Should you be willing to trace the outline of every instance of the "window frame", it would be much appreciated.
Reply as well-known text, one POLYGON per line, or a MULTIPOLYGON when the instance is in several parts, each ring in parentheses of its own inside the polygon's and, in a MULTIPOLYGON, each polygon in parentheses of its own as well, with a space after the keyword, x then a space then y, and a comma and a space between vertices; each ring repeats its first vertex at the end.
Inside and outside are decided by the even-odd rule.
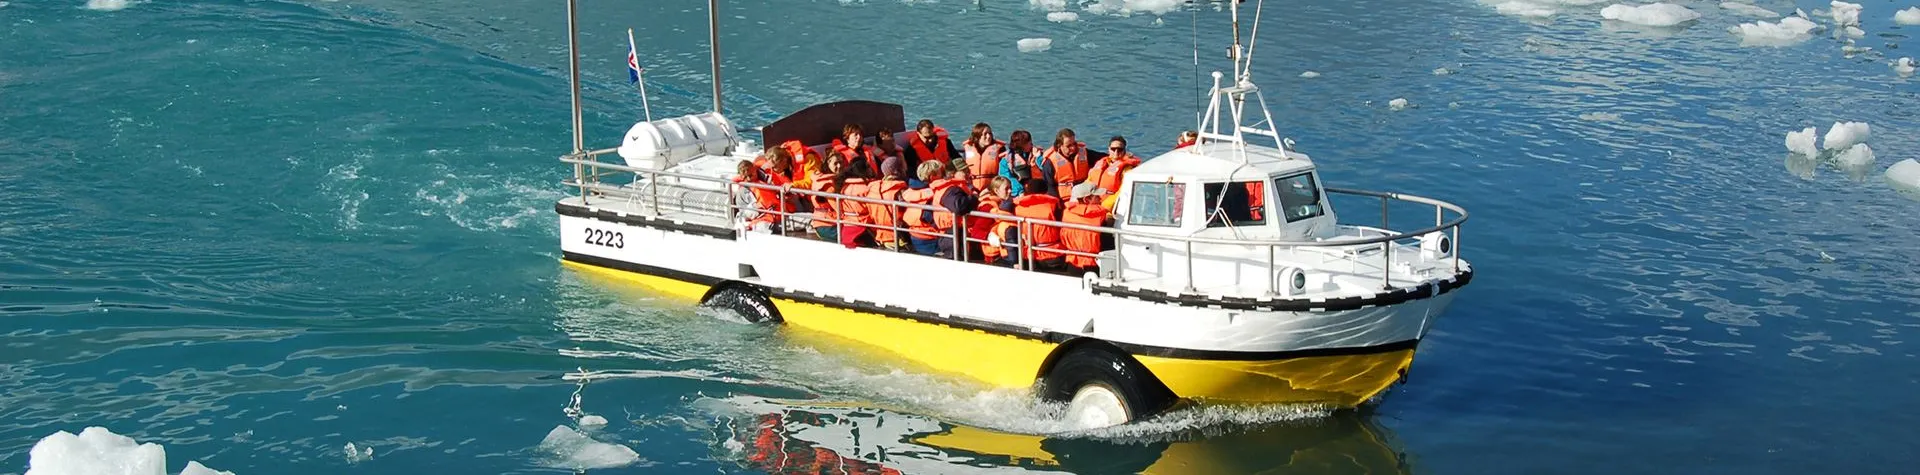
POLYGON ((1282 176, 1272 179, 1275 200, 1275 204, 1286 223, 1292 223, 1324 216, 1327 214, 1326 197, 1313 171, 1309 171, 1282 176), (1305 176, 1313 193, 1315 213, 1294 218, 1289 211, 1290 207, 1285 199, 1289 187, 1283 186, 1285 181, 1305 176))
MULTIPOLYGON (((1251 227, 1264 226, 1269 223, 1267 217, 1271 215, 1265 194, 1267 185, 1265 178, 1257 180, 1213 182, 1202 183, 1202 204, 1206 218, 1206 228, 1237 227, 1251 227), (1217 197, 1207 197, 1207 188, 1214 185, 1220 185, 1220 193, 1224 194, 1232 186, 1244 187, 1249 184, 1261 184, 1261 218, 1235 222, 1228 220, 1215 220, 1213 211, 1217 197)), ((1252 195, 1247 193, 1249 200, 1252 195)))
POLYGON ((1169 181, 1160 182, 1138 181, 1131 184, 1127 214, 1127 226, 1146 226, 1176 228, 1183 228, 1186 201, 1185 192, 1185 182, 1169 181), (1162 203, 1161 207, 1167 210, 1167 219, 1162 222, 1149 222, 1140 220, 1143 214, 1139 208, 1143 204, 1142 196, 1147 196, 1162 203), (1169 192, 1156 195, 1144 194, 1142 186, 1164 186, 1169 192))

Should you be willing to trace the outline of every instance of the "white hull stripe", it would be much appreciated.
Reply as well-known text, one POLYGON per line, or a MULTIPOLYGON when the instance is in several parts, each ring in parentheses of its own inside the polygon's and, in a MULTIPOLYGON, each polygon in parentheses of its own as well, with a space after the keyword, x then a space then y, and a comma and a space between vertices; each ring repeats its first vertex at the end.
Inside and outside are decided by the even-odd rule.
POLYGON ((1449 279, 1424 283, 1416 287, 1399 288, 1375 295, 1326 299, 1246 298, 1189 294, 1177 294, 1125 286, 1091 284, 1094 293, 1143 301, 1200 308, 1263 311, 1324 312, 1354 310, 1378 306, 1386 306, 1435 297, 1465 286, 1471 281, 1474 272, 1469 268, 1449 279))

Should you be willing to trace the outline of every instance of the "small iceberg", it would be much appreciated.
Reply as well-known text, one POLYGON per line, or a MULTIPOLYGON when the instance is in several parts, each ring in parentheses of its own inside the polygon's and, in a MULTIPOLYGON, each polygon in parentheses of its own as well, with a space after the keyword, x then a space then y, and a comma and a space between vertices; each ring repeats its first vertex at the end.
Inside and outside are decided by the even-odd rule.
POLYGON ((596 441, 584 434, 566 426, 560 425, 551 430, 539 445, 539 449, 552 457, 551 461, 556 468, 579 470, 614 468, 630 465, 640 460, 638 453, 625 446, 596 441))
POLYGON ((1017 41, 1017 50, 1024 53, 1042 52, 1050 49, 1052 41, 1050 38, 1026 38, 1017 41))
POLYGON ((1304 78, 1318 78, 1322 74, 1315 71, 1309 71, 1302 72, 1299 77, 1304 78))
POLYGON ((1523 1, 1510 1, 1494 5, 1496 11, 1500 14, 1530 18, 1544 18, 1553 16, 1558 13, 1555 8, 1535 3, 1523 1))
POLYGON ((1916 64, 1914 59, 1910 57, 1901 57, 1891 63, 1891 66, 1896 73, 1902 76, 1910 76, 1914 74, 1916 69, 1916 64))
POLYGON ((1800 131, 1786 133, 1785 146, 1791 154, 1809 157, 1813 157, 1819 154, 1816 144, 1817 129, 1813 127, 1808 127, 1800 131))
POLYGON ((1777 18, 1782 15, 1771 10, 1747 3, 1728 1, 1720 3, 1720 7, 1735 13, 1751 17, 1762 18, 1777 18))
POLYGON ((1730 32, 1742 36, 1742 45, 1759 46, 1783 46, 1799 43, 1812 37, 1812 31, 1819 26, 1808 19, 1797 16, 1790 16, 1775 22, 1763 22, 1745 23, 1729 28, 1730 32))
MULTIPOLYGON (((30 450, 26 475, 166 475, 166 455, 163 447, 153 443, 138 443, 131 438, 114 433, 104 427, 88 427, 78 435, 61 430, 40 440, 30 450)), ((232 475, 231 473, 212 470, 194 461, 190 461, 181 475, 232 475)))
POLYGON ((1396 98, 1391 100, 1388 105, 1390 110, 1395 111, 1399 111, 1409 108, 1410 104, 1408 100, 1404 98, 1396 98))
POLYGON ((128 8, 130 5, 127 0, 88 0, 85 5, 85 9, 99 11, 116 11, 128 8))
POLYGON ((1920 163, 1913 159, 1907 159, 1896 163, 1884 172, 1885 179, 1896 189, 1920 200, 1920 163))
POLYGON ((1894 22, 1899 25, 1920 25, 1920 7, 1912 7, 1903 10, 1897 11, 1894 16, 1894 22))
POLYGON ((1870 136, 1871 130, 1869 124, 1862 122, 1836 122, 1824 136, 1822 148, 1826 150, 1843 150, 1867 141, 1870 136))
POLYGON ((1061 23, 1065 23, 1077 21, 1079 18, 1078 14, 1074 12, 1052 12, 1048 13, 1046 17, 1050 22, 1061 23))
POLYGON ((1861 143, 1853 145, 1834 156, 1835 165, 1856 181, 1864 179, 1875 162, 1875 156, 1868 144, 1861 143))
POLYGON ((1835 23, 1836 27, 1858 26, 1860 23, 1859 17, 1863 8, 1862 5, 1835 0, 1830 3, 1831 9, 1830 14, 1835 23))
POLYGON ((1664 3, 1655 3, 1646 5, 1632 6, 1621 4, 1612 5, 1602 9, 1601 16, 1605 19, 1640 25, 1660 27, 1674 26, 1699 19, 1701 15, 1695 11, 1679 5, 1664 3))

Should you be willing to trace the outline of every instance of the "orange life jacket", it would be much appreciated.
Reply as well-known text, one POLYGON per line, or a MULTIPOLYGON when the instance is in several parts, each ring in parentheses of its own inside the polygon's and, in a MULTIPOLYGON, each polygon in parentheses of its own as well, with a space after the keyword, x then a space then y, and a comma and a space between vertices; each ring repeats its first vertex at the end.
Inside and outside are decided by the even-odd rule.
MULTIPOLYGON (((1015 222, 1011 220, 969 216, 969 237, 976 239, 984 239, 990 233, 999 237, 1003 243, 1007 240, 1008 232, 1015 227, 1015 222)), ((979 205, 975 211, 1003 215, 1010 214, 1000 208, 1001 199, 992 195, 984 195, 979 198, 979 205)), ((997 261, 1009 253, 1008 249, 1004 247, 987 245, 983 244, 980 249, 987 262, 997 261)))
MULTIPOLYGON (((893 205, 874 203, 865 203, 869 220, 874 226, 873 231, 876 243, 896 243, 900 240, 894 228, 899 221, 900 209, 893 205)), ((901 201, 902 193, 908 186, 906 182, 892 179, 884 179, 867 186, 865 197, 880 200, 901 201)))
MULTIPOLYGON (((761 187, 748 188, 756 199, 756 206, 761 212, 753 221, 776 224, 782 216, 776 213, 790 212, 792 208, 781 197, 781 193, 776 189, 761 187)), ((786 177, 776 174, 768 173, 764 167, 766 160, 757 160, 750 176, 737 176, 732 179, 736 183, 740 183, 772 186, 777 187, 788 185, 786 177)))
MULTIPOLYGON (((813 215, 812 227, 818 228, 835 227, 835 222, 831 220, 836 216, 835 200, 815 195, 807 195, 813 206, 812 217, 813 215)), ((832 192, 828 189, 832 184, 832 174, 820 173, 812 176, 812 184, 811 189, 815 191, 823 191, 832 192)))
MULTIPOLYGON (((1025 218, 1053 221, 1057 220, 1062 200, 1055 196, 1043 194, 1027 194, 1014 199, 1016 215, 1025 218)), ((1035 250, 1032 257, 1036 260, 1049 260, 1057 258, 1061 255, 1053 252, 1042 252, 1041 249, 1052 249, 1059 245, 1060 227, 1030 223, 1020 232, 1022 241, 1035 250)))
POLYGON ((992 177, 999 173, 1001 157, 1004 153, 1005 147, 1005 142, 995 141, 982 150, 975 150, 972 141, 963 147, 966 151, 965 163, 971 175, 971 185, 974 190, 983 190, 987 188, 992 177))
POLYGON ((1090 177, 1096 181, 1096 186, 1110 193, 1118 193, 1123 183, 1124 174, 1140 164, 1141 160, 1132 154, 1128 154, 1123 157, 1108 156, 1100 161, 1089 171, 1090 177))
POLYGON ((1071 193, 1071 188, 1087 179, 1089 167, 1084 143, 1076 142, 1069 144, 1072 152, 1062 152, 1058 144, 1045 150, 1044 159, 1050 162, 1054 170, 1053 179, 1056 183, 1059 197, 1069 197, 1071 193))
POLYGON ((873 173, 878 174, 880 169, 880 162, 881 158, 876 148, 864 145, 861 147, 864 154, 858 153, 852 148, 847 145, 840 139, 835 139, 832 143, 833 154, 845 165, 850 165, 855 159, 862 158, 862 155, 873 173))
POLYGON ((925 190, 911 190, 903 194, 909 198, 909 202, 933 206, 937 209, 931 212, 918 209, 904 210, 905 220, 914 238, 926 239, 944 237, 947 232, 953 229, 955 219, 952 213, 941 208, 939 200, 947 191, 962 185, 960 179, 944 178, 931 183, 925 190), (927 221, 930 214, 931 221, 927 221))
POLYGON ((928 144, 916 133, 908 134, 907 143, 915 152, 919 160, 948 160, 952 155, 948 147, 949 137, 948 132, 943 128, 935 126, 934 131, 936 144, 928 144))
POLYGON ((1264 181, 1252 181, 1245 184, 1248 195, 1248 204, 1251 218, 1255 220, 1262 220, 1264 216, 1264 181))
MULTIPOLYGON (((1061 243, 1065 249, 1077 252, 1096 254, 1101 251, 1101 232, 1062 228, 1059 232, 1061 243)), ((1103 226, 1109 214, 1105 208, 1097 204, 1081 203, 1069 204, 1061 221, 1072 224, 1091 226, 1103 226)), ((1098 260, 1092 257, 1076 255, 1066 255, 1066 262, 1074 267, 1085 268, 1095 266, 1098 260)))
POLYGON ((813 175, 825 171, 824 164, 819 154, 806 146, 798 140, 790 140, 781 144, 791 157, 789 180, 793 186, 811 188, 813 175))
MULTIPOLYGON (((867 208, 863 202, 842 198, 837 200, 836 209, 840 211, 840 218, 848 224, 869 224, 867 208)), ((838 192, 843 195, 864 197, 868 193, 869 185, 864 178, 849 178, 845 180, 843 189, 838 192)))

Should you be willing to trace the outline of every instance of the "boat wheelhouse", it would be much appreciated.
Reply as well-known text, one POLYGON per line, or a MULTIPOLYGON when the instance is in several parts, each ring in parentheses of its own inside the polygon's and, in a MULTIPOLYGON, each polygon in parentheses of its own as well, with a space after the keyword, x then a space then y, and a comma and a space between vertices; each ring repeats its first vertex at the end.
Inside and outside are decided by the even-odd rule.
MULTIPOLYGON (((961 218, 950 236, 957 242, 1002 247, 1022 258, 1016 268, 984 264, 963 245, 944 258, 873 247, 852 247, 750 222, 769 213, 779 222, 803 223, 820 219, 753 202, 755 195, 882 205, 908 213, 934 206, 733 180, 737 165, 760 155, 761 145, 798 141, 821 152, 847 123, 869 130, 907 130, 901 106, 873 101, 834 102, 806 108, 759 128, 760 141, 748 140, 717 110, 712 113, 637 123, 617 148, 584 151, 576 128, 576 151, 561 158, 575 170, 565 185, 575 193, 557 202, 563 260, 584 270, 622 275, 658 291, 737 311, 750 319, 815 330, 890 352, 925 367, 1005 388, 1037 387, 1038 397, 1068 402, 1069 416, 1090 427, 1126 422, 1161 411, 1179 399, 1225 403, 1294 403, 1349 407, 1365 403, 1404 377, 1420 340, 1474 272, 1457 247, 1464 209, 1421 196, 1325 187, 1313 160, 1279 135, 1242 58, 1236 58, 1230 81, 1215 73, 1211 105, 1199 127, 1199 143, 1152 157, 1126 175, 1108 227, 976 212, 976 218, 1095 232, 1111 238, 1112 246, 1095 254, 1048 248, 1047 252, 1093 258, 1097 270, 1072 276, 1030 269, 1034 249, 1024 241, 1010 244, 970 237, 961 218), (1341 223, 1332 195, 1352 195, 1381 202, 1380 226, 1341 223), (1417 219, 1388 216, 1395 200, 1430 208, 1417 219), (1391 230, 1390 221, 1413 229, 1391 230)), ((836 227, 881 227, 829 217, 836 227)))

